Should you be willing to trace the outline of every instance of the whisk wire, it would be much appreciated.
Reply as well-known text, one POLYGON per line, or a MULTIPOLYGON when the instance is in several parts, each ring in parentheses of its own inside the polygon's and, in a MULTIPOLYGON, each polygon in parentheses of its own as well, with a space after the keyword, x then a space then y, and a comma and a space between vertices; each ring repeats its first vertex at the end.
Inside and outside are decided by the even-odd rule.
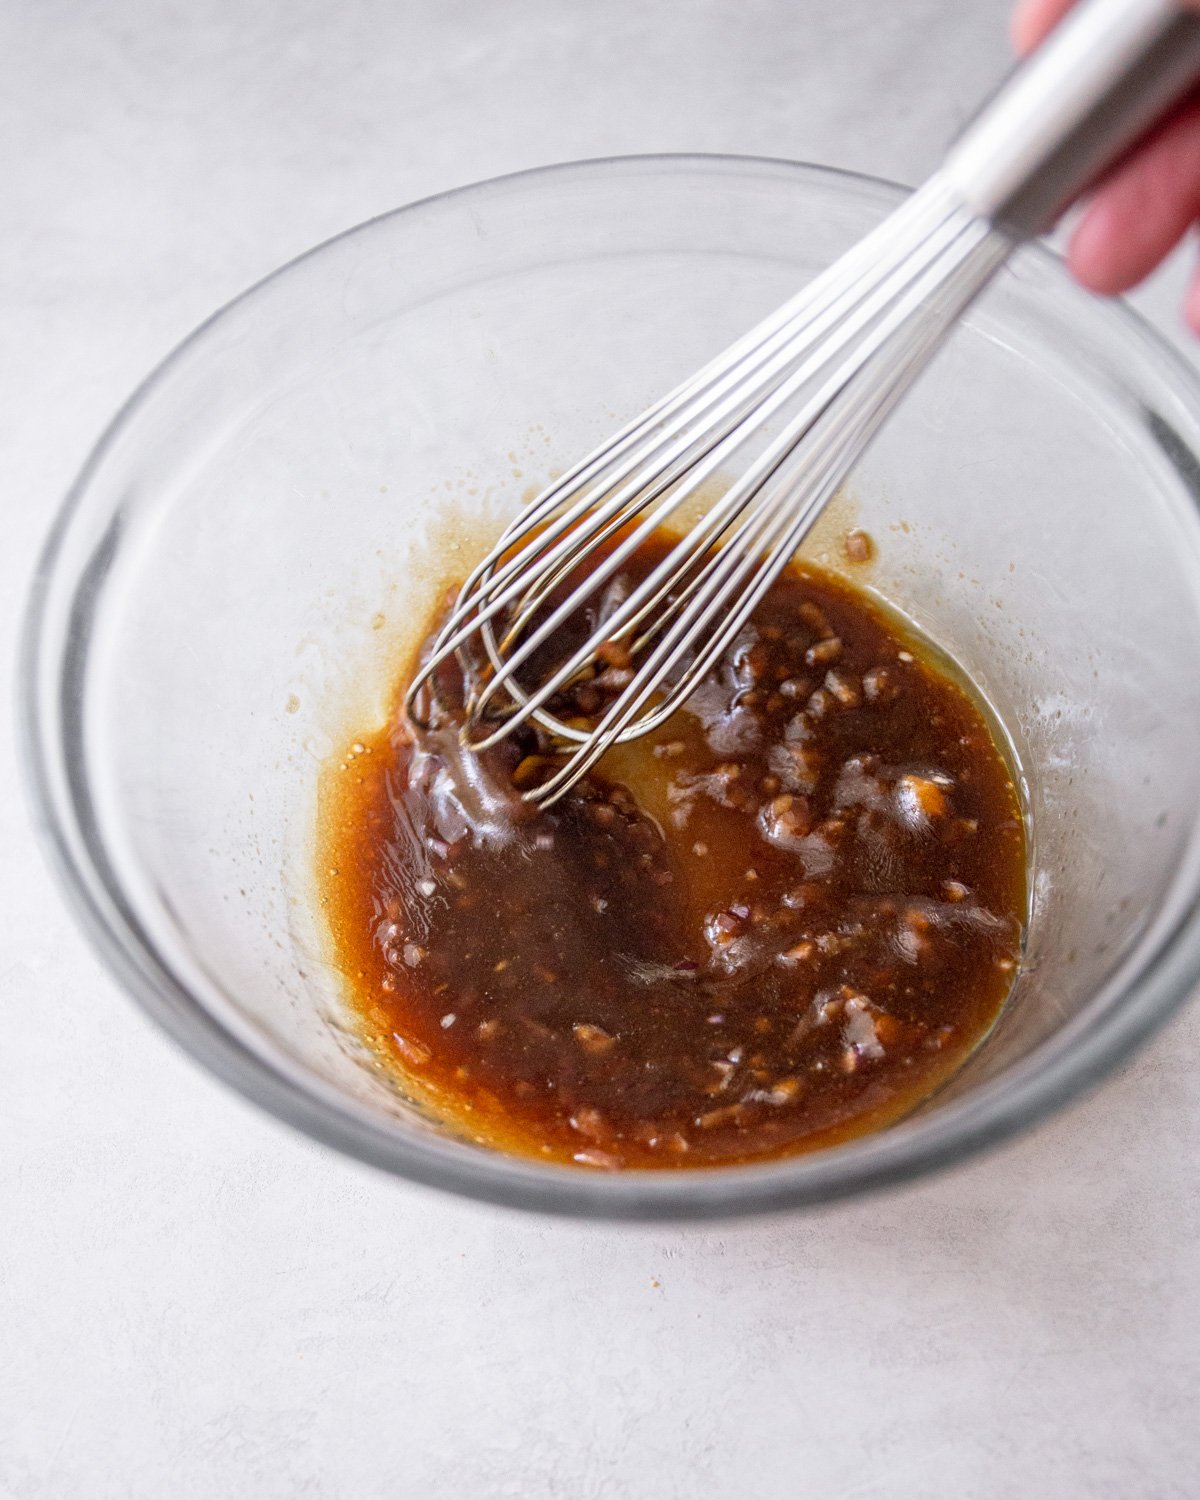
MULTIPOLYGON (((753 464, 724 494, 706 518, 688 532, 672 552, 604 625, 604 634, 591 636, 562 666, 550 683, 530 696, 521 693, 508 725, 515 728, 589 664, 602 640, 617 638, 645 606, 648 599, 669 589, 672 577, 690 554, 710 545, 718 531, 728 529, 728 513, 738 514, 752 502, 760 486, 787 450, 795 444, 899 319, 895 313, 823 385, 759 463, 753 464)), ((954 220, 927 237, 922 256, 914 266, 906 263, 861 303, 817 361, 796 371, 758 404, 759 428, 796 396, 849 341, 875 321, 891 300, 962 233, 963 224, 954 220)), ((516 673, 530 655, 556 632, 575 609, 575 601, 569 598, 552 611, 537 629, 503 659, 493 658, 496 671, 476 703, 479 711, 503 689, 512 687, 516 673)), ((747 437, 739 428, 705 455, 671 496, 670 509, 675 509, 725 466, 747 437)), ((598 584, 610 577, 662 522, 661 509, 603 560, 588 581, 598 584)), ((504 729, 477 743, 479 749, 503 736, 504 729)))
MULTIPOLYGON (((790 324, 755 349, 749 368, 736 368, 682 410, 667 427, 622 462, 606 479, 606 490, 653 458, 666 440, 690 423, 694 430, 660 459, 665 467, 650 489, 635 481, 612 500, 612 518, 597 511, 594 525, 577 534, 577 553, 602 547, 633 515, 647 509, 701 458, 706 457, 725 437, 734 432, 761 400, 763 391, 773 389, 807 348, 807 341, 833 330, 853 305, 855 283, 839 292, 818 314, 790 324), (703 422, 704 441, 697 443, 693 424, 703 422)), ((530 593, 520 602, 499 648, 501 655, 554 590, 572 571, 576 560, 570 555, 553 570, 529 568, 530 593)), ((829 359, 850 335, 844 333, 825 352, 829 359)), ((489 591, 485 581, 475 597, 485 599, 489 591)), ((693 494, 695 486, 681 492, 676 502, 693 494)))
MULTIPOLYGON (((814 306, 828 324, 890 242, 893 254, 919 223, 922 210, 935 195, 932 185, 906 202, 898 211, 787 303, 556 480, 511 523, 487 557, 473 569, 461 589, 456 607, 436 638, 431 655, 410 686, 406 705, 411 715, 419 692, 445 654, 459 650, 479 628, 512 604, 516 591, 505 586, 519 577, 527 588, 564 555, 548 550, 563 536, 574 536, 576 551, 595 545, 599 534, 626 506, 625 520, 649 506, 651 498, 644 483, 628 485, 613 502, 603 500, 617 482, 644 469, 664 442, 697 421, 711 402, 746 381, 743 359, 767 358, 784 346, 783 356, 772 365, 769 375, 799 355, 798 334, 811 331, 804 321, 814 306), (538 570, 530 572, 530 559, 522 550, 504 560, 519 540, 535 530, 543 559, 538 570), (553 516, 572 492, 578 497, 561 515, 553 516), (591 482, 608 469, 604 490, 598 490, 591 482), (661 422, 667 424, 645 441, 643 436, 661 422), (839 288, 830 304, 823 301, 833 287, 839 288)), ((743 389, 741 399, 726 403, 714 441, 727 434, 754 401, 755 391, 743 389)), ((671 454, 684 470, 695 447, 694 426, 691 441, 677 444, 671 454)), ((657 497, 669 481, 655 487, 657 497)))
POLYGON ((959 206, 954 194, 936 177, 878 229, 791 300, 560 477, 513 521, 466 582, 405 702, 409 710, 440 663, 457 653, 470 680, 464 738, 477 752, 491 747, 531 720, 573 748, 553 775, 524 795, 546 806, 559 798, 614 745, 660 727, 731 646, 895 401, 1011 247, 1003 235, 959 206), (586 596, 595 600, 668 518, 704 506, 670 550, 536 685, 521 682, 522 669, 563 630, 586 596), (624 641, 637 669, 589 729, 562 721, 548 705, 594 669, 603 645, 624 641), (489 670, 484 680, 470 649, 481 640, 489 670), (709 502, 703 496, 728 471, 737 477, 709 502))

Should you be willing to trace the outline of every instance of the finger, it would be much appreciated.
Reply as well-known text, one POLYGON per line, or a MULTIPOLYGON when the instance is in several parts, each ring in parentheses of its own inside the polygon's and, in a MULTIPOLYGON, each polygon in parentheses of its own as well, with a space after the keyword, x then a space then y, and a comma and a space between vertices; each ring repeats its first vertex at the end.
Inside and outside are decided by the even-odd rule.
POLYGON ((1013 45, 1020 56, 1025 56, 1035 49, 1073 5, 1076 0, 1019 0, 1012 14, 1010 28, 1013 45))
MULTIPOLYGON (((1010 33, 1014 48, 1020 56, 1024 57, 1034 50, 1074 5, 1077 0, 1017 0, 1010 19, 1010 33)), ((1200 0, 1181 0, 1185 8, 1200 11, 1200 0)))
POLYGON ((1200 99, 1194 99, 1156 131, 1141 148, 1102 183, 1071 240, 1068 257, 1073 274, 1090 289, 1107 294, 1122 292, 1139 282, 1170 252, 1200 215, 1200 99))
POLYGON ((1185 304, 1185 315, 1190 326, 1196 333, 1200 335, 1200 269, 1198 269, 1193 277, 1185 304))

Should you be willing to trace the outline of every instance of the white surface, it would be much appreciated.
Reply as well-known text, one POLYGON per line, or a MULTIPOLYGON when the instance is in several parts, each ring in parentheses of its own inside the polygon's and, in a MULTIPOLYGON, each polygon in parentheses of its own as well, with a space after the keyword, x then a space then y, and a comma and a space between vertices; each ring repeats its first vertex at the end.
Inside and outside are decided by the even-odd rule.
MULTIPOLYGON (((225 1092, 155 1034, 101 972, 66 917, 31 843, 7 724, 0 754, 0 1498, 170 1497, 174 1500, 514 1496, 525 1500, 926 1497, 1195 1497, 1199 1482, 1200 1010, 1194 1005, 1098 1095, 1000 1152, 912 1190, 822 1214, 715 1231, 607 1230, 500 1214, 388 1180, 293 1135, 225 1092)), ((14 628, 36 548, 65 487, 107 416, 150 365, 212 308, 295 252, 364 217, 443 187, 550 160, 633 151, 692 149, 799 156, 914 181, 1006 61, 1003 0, 681 0, 677 3, 417 0, 0 0, 0 614, 7 704, 14 628)), ((1175 328, 1179 265, 1140 298, 1161 326, 1175 328)))

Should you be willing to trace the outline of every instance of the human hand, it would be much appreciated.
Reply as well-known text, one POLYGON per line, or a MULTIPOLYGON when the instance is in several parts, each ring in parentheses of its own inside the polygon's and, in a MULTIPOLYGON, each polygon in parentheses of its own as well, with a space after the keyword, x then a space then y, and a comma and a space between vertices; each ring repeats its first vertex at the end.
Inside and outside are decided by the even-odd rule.
MULTIPOLYGON (((1070 241, 1067 260, 1074 275, 1087 288, 1106 295, 1126 291, 1152 272, 1200 218, 1200 92, 1199 88, 1167 118, 1137 150, 1098 184, 1070 241)), ((1013 42, 1021 56, 1033 51, 1076 1, 1072 0, 1018 0, 1011 22, 1013 42)), ((1200 334, 1200 270, 1194 275, 1185 304, 1186 317, 1194 330, 1200 334)), ((1200 0, 1180 0, 1190 8, 1200 12, 1200 0)))

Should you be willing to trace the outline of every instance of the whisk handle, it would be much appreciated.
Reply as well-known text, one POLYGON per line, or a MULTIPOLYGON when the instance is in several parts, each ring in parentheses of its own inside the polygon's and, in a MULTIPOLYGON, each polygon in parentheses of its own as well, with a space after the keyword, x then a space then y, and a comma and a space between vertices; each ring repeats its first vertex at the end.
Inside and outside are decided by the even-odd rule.
POLYGON ((1037 51, 1018 67, 951 148, 940 175, 948 180, 970 209, 1022 238, 1046 231, 1064 209, 1160 119, 1167 109, 1200 80, 1200 12, 1186 11, 1174 0, 1081 0, 1037 51))

